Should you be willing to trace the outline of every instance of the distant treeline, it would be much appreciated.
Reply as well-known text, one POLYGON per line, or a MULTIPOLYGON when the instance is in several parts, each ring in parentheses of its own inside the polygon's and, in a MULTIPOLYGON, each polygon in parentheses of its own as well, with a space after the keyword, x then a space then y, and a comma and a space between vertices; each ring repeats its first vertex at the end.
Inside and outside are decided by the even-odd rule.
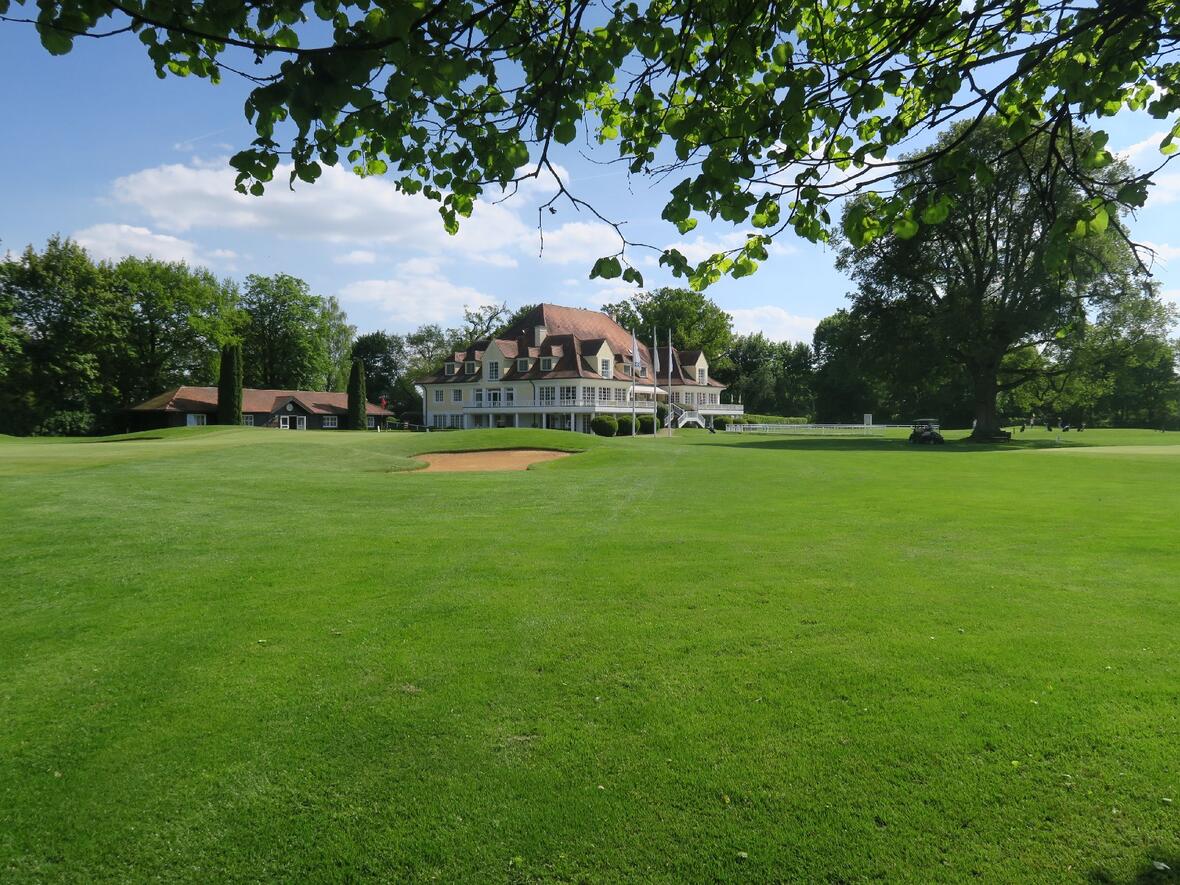
POLYGON ((116 263, 95 261, 76 242, 54 236, 40 253, 31 247, 0 262, 0 433, 70 435, 122 431, 126 424, 122 410, 179 385, 216 385, 221 346, 237 342, 242 346, 245 387, 343 391, 354 355, 366 364, 368 399, 385 399, 396 413, 412 416, 421 409, 410 379, 439 364, 452 349, 503 327, 511 314, 503 304, 466 312, 464 327, 451 330, 428 324, 405 336, 378 332, 358 336, 336 298, 315 295, 304 281, 286 274, 247 277, 240 283, 182 263, 128 257, 116 263))

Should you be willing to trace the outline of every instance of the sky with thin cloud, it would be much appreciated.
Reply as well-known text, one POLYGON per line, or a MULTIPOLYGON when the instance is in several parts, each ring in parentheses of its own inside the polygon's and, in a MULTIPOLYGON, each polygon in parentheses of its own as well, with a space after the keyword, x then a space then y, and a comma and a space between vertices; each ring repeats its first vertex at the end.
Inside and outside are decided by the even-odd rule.
MULTIPOLYGON (((344 168, 326 169, 319 182, 289 188, 283 166, 263 198, 237 194, 227 158, 254 137, 241 111, 249 87, 230 75, 218 86, 194 79, 158 79, 135 37, 79 42, 68 57, 50 58, 29 26, 0 23, 0 82, 18 85, 5 96, 5 136, 0 142, 0 251, 42 246, 55 233, 74 237, 99 259, 147 255, 205 266, 226 277, 285 272, 305 278, 318 294, 338 296, 358 329, 405 332, 423 323, 456 324, 464 307, 506 302, 512 307, 542 301, 593 308, 631 295, 636 288, 618 281, 592 281, 587 277, 594 259, 617 250, 616 232, 591 214, 558 200, 555 213, 539 210, 553 194, 552 181, 531 181, 510 197, 489 193, 453 238, 445 233, 434 202, 398 193, 390 178, 360 178, 344 168)), ((732 315, 738 332, 761 331, 774 340, 808 340, 818 320, 844 305, 850 283, 834 269, 832 250, 786 235, 773 245, 769 260, 751 277, 717 283, 707 293, 732 315)), ((556 158, 569 189, 624 226, 629 239, 663 248, 675 244, 692 262, 745 241, 746 228, 703 223, 685 239, 659 218, 669 184, 629 176, 617 166, 601 163, 588 144, 574 144, 556 158)), ((1145 209, 1131 223, 1134 238, 1154 250, 1155 269, 1167 297, 1180 303, 1180 172, 1163 171, 1145 209)), ((1160 121, 1125 113, 1107 123, 1113 148, 1145 168, 1159 163, 1160 121)), ((649 287, 677 283, 656 261, 657 252, 640 250, 631 255, 649 287)))

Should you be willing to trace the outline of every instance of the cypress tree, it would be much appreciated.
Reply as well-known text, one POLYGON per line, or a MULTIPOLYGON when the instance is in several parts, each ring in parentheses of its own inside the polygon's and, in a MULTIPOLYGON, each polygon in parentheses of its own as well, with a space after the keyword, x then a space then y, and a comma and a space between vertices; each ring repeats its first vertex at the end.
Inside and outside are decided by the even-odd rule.
POLYGON ((242 405, 243 401, 242 390, 242 350, 240 344, 228 344, 222 347, 221 353, 218 392, 218 405, 217 420, 219 424, 240 425, 242 421, 242 405))
POLYGON ((348 420, 350 428, 364 430, 367 425, 367 404, 364 365, 360 359, 353 359, 347 391, 348 395, 348 420))

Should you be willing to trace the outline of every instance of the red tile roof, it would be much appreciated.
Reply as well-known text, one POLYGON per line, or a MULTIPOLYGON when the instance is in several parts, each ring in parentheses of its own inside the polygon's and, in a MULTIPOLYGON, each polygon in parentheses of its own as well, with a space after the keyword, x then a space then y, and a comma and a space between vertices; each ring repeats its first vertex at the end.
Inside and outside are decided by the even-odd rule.
MULTIPOLYGON (((247 413, 273 413, 289 400, 294 400, 311 414, 346 416, 348 396, 346 392, 326 392, 291 390, 274 390, 243 388, 243 401, 242 412, 247 413)), ((216 412, 219 390, 215 387, 183 386, 159 395, 134 407, 132 411, 216 412)), ((367 415, 387 416, 393 413, 372 403, 366 403, 367 415)))

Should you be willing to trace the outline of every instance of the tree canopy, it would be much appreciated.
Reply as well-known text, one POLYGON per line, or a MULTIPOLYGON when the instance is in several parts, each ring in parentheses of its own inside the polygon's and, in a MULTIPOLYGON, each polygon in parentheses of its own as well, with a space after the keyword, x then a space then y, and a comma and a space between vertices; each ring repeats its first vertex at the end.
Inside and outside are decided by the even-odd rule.
MULTIPOLYGON (((895 179, 933 161, 931 154, 899 160, 897 154, 962 120, 961 138, 989 114, 1004 131, 996 147, 1008 153, 1032 138, 1046 139, 1064 174, 1086 195, 1047 236, 1063 240, 1079 225, 1086 236, 1118 207, 1142 206, 1153 170, 1122 170, 1116 189, 1105 188, 1113 158, 1100 133, 1080 147, 1075 128, 1129 108, 1174 124, 1161 145, 1161 162, 1179 149, 1180 5, 1171 0, 1077 3, 1072 0, 877 0, 873 2, 760 3, 749 0, 662 0, 650 3, 519 3, 502 0, 429 0, 377 5, 367 0, 202 0, 44 0, 32 18, 11 14, 30 0, 0 0, 0 17, 34 23, 48 52, 66 54, 78 37, 138 36, 159 77, 241 75, 254 84, 244 109, 257 138, 233 157, 239 191, 261 195, 282 167, 290 182, 315 182, 325 165, 346 164, 365 176, 391 173, 401 189, 437 201, 444 225, 452 232, 489 188, 497 195, 528 177, 555 178, 550 210, 562 204, 590 210, 616 227, 620 249, 596 262, 591 275, 642 283, 622 222, 566 186, 556 161, 580 136, 633 175, 654 176, 671 187, 662 216, 683 234, 707 217, 754 229, 744 244, 693 265, 676 249, 659 250, 661 263, 699 288, 725 275, 753 273, 773 237, 788 229, 814 241, 829 235, 831 202, 849 193, 886 191, 844 222, 858 241, 891 229, 936 224, 965 210, 895 179)), ((1002 156, 960 152, 939 173, 954 179, 985 174, 1002 156)), ((954 141, 943 141, 936 155, 953 153, 954 141)))
MULTIPOLYGON (((991 118, 970 132, 966 123, 952 128, 939 141, 953 150, 929 164, 913 163, 901 183, 964 210, 952 225, 898 225, 874 239, 850 236, 839 252, 838 266, 850 273, 859 288, 852 295, 855 313, 872 321, 871 334, 912 371, 931 372, 951 361, 968 371, 975 393, 976 434, 987 437, 998 430, 997 393, 1023 384, 1037 373, 1036 367, 1014 365, 1009 358, 1021 349, 1066 338, 1085 325, 1087 309, 1117 302, 1142 290, 1132 251, 1117 212, 1103 213, 1084 225, 1090 235, 1055 239, 1051 233, 1091 198, 1088 191, 1061 171, 1051 140, 1043 134, 1006 150, 1007 128, 991 118), (943 163, 956 164, 963 153, 982 159, 1000 156, 985 175, 962 179, 945 175, 943 163)), ((862 230, 866 196, 849 203, 845 213, 846 229, 862 230)), ((1121 163, 1110 164, 1108 180, 1094 184, 1100 196, 1120 187, 1121 163)), ((1083 151, 1093 151, 1093 137, 1079 131, 1076 142, 1083 151)))
POLYGON ((732 318, 713 301, 699 292, 682 289, 665 287, 649 291, 643 291, 623 301, 604 305, 602 310, 625 328, 635 332, 641 341, 648 342, 653 330, 657 330, 661 340, 656 344, 667 345, 667 331, 671 329, 673 344, 677 349, 686 350, 697 349, 705 351, 716 368, 722 364, 732 339, 732 318))

